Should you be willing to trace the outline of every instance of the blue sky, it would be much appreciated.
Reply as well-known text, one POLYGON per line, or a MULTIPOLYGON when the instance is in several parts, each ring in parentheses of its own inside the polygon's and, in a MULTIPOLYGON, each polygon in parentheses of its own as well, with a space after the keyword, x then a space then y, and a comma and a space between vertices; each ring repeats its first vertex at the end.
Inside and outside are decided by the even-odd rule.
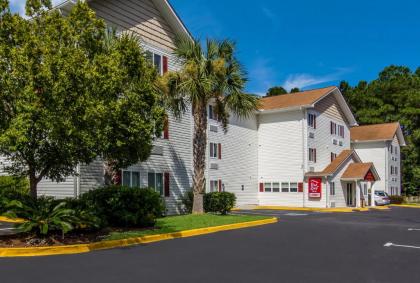
MULTIPOLYGON (((282 85, 289 89, 294 86, 306 89, 338 84, 340 80, 346 80, 355 85, 360 80, 373 80, 381 69, 390 64, 405 65, 414 70, 420 65, 420 1, 416 0, 305 0, 261 0, 257 1, 231 0, 170 0, 173 6, 193 35, 201 39, 208 37, 220 39, 229 38, 237 42, 238 56, 248 72, 249 80, 247 91, 263 95, 270 86, 282 85)), ((11 0, 16 8, 23 7, 23 0, 11 0)))

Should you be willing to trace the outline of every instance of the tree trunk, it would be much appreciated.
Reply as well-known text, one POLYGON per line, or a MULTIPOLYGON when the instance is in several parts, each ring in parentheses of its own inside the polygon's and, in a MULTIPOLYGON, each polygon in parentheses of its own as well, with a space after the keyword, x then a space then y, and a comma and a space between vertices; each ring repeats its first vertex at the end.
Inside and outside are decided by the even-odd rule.
POLYGON ((30 195, 33 199, 37 199, 37 185, 39 182, 39 181, 36 176, 35 172, 32 172, 34 171, 30 169, 29 179, 30 191, 30 195))
POLYGON ((105 173, 104 176, 104 181, 106 186, 116 185, 120 185, 121 183, 121 177, 118 170, 115 167, 115 162, 112 160, 106 160, 104 164, 105 173))
POLYGON ((203 197, 205 190, 205 162, 207 142, 207 120, 206 103, 202 103, 194 106, 194 126, 193 149, 193 164, 194 168, 193 185, 193 192, 194 196, 192 214, 200 214, 204 213, 203 197))

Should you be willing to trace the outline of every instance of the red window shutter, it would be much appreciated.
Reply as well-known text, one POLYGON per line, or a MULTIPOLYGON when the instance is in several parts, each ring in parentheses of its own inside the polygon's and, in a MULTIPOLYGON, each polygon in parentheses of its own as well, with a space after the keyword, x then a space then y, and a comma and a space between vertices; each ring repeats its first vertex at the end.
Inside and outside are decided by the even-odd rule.
POLYGON ((259 185, 259 192, 264 192, 264 185, 265 184, 261 183, 259 185))
POLYGON ((118 171, 114 178, 114 184, 117 185, 121 185, 122 183, 122 170, 118 170, 118 171))
POLYGON ((222 192, 222 180, 219 179, 218 182, 218 188, 219 192, 222 192))
POLYGON ((314 123, 314 129, 316 129, 316 115, 313 115, 314 123))
POLYGON ((314 150, 314 161, 316 164, 317 160, 317 152, 315 148, 314 150))
POLYGON ((166 117, 164 121, 164 131, 163 135, 164 139, 169 139, 169 121, 167 117, 166 117))
POLYGON ((165 56, 163 56, 163 74, 167 73, 168 71, 168 58, 165 56))
POLYGON ((164 175, 164 195, 165 197, 169 197, 170 195, 170 176, 169 172, 165 172, 164 175))
POLYGON ((221 159, 222 157, 221 153, 222 149, 222 146, 220 142, 218 145, 218 159, 221 159))
POLYGON ((330 122, 330 132, 332 136, 333 134, 333 122, 330 122))
POLYGON ((299 182, 298 185, 298 192, 303 192, 303 182, 299 182))

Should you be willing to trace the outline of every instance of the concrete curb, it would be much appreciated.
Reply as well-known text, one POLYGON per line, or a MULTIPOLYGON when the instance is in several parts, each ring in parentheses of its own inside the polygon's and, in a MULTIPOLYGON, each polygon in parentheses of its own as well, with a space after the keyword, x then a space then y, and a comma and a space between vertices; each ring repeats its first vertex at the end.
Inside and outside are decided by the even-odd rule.
POLYGON ((91 251, 115 248, 149 243, 166 240, 196 236, 230 230, 245 228, 269 224, 275 223, 279 220, 275 217, 267 219, 252 221, 216 226, 182 231, 170 233, 153 235, 149 235, 141 237, 124 239, 120 240, 105 241, 88 244, 84 244, 63 246, 41 247, 15 248, 0 248, 0 257, 28 257, 41 256, 56 255, 75 254, 86 253, 91 251))
POLYGON ((411 208, 415 208, 420 209, 420 204, 419 206, 415 205, 411 205, 397 204, 392 204, 388 206, 395 207, 400 207, 411 208))
POLYGON ((14 219, 3 216, 0 216, 0 222, 16 223, 22 223, 26 221, 23 219, 18 218, 14 219))
MULTIPOLYGON (((275 206, 258 206, 252 209, 255 210, 276 210, 297 211, 304 211, 321 212, 342 213, 361 212, 365 212, 371 210, 369 209, 387 210, 391 208, 387 207, 373 207, 353 208, 349 207, 337 208, 317 208, 301 207, 297 207, 275 206)), ((240 211, 240 209, 235 209, 236 211, 240 211)))

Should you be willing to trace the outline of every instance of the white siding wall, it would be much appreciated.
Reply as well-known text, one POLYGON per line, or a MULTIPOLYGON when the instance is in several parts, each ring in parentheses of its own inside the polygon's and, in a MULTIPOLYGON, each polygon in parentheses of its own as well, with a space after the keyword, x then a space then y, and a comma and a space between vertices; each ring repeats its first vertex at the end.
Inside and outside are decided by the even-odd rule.
POLYGON ((400 155, 400 148, 398 140, 396 135, 395 134, 393 141, 389 143, 393 148, 393 153, 390 152, 389 147, 388 150, 388 169, 387 167, 388 173, 388 179, 389 181, 387 191, 388 194, 395 194, 400 195, 401 193, 401 168, 400 164, 401 160, 400 155), (391 171, 390 166, 397 167, 398 173, 398 174, 391 175, 391 171), (394 190, 391 189, 394 188, 394 190))
POLYGON ((258 144, 257 129, 257 121, 255 115, 247 119, 239 119, 236 115, 231 115, 228 126, 228 130, 225 134, 223 129, 217 121, 209 119, 208 138, 208 144, 212 143, 221 143, 222 148, 221 160, 209 158, 209 147, 207 147, 207 182, 206 186, 208 192, 210 188, 210 180, 221 180, 226 191, 235 193, 237 200, 237 205, 254 204, 258 204, 257 169, 258 144), (218 169, 211 169, 209 164, 217 164, 218 169), (217 126, 217 132, 210 131, 211 126, 217 126))
POLYGON ((370 143, 364 142, 366 143, 352 143, 353 148, 359 156, 362 162, 373 162, 376 170, 381 180, 375 182, 375 190, 387 191, 387 184, 389 179, 388 170, 389 165, 388 165, 388 149, 385 142, 368 142, 370 143))
MULTIPOLYGON (((258 182, 303 182, 304 172, 303 135, 303 111, 297 110, 297 111, 266 114, 259 115, 258 142, 259 146, 258 151, 258 182)), ((277 205, 302 206, 303 197, 301 193, 273 193, 259 192, 259 201, 260 205, 277 205)))
POLYGON ((51 179, 44 179, 39 182, 38 187, 38 195, 42 195, 51 196, 58 198, 71 198, 76 196, 76 184, 77 180, 74 176, 70 176, 64 179, 66 180, 63 182, 58 183, 50 180, 51 179))
POLYGON ((308 162, 308 167, 314 167, 314 171, 320 172, 331 163, 331 153, 335 153, 339 155, 341 151, 350 148, 350 133, 348 124, 345 120, 344 115, 339 109, 338 105, 334 96, 330 95, 317 103, 315 109, 309 109, 307 113, 315 113, 317 116, 317 122, 316 129, 308 128, 308 132, 314 132, 315 138, 309 138, 309 133, 305 136, 307 137, 308 148, 316 148, 317 152, 317 163, 308 162), (342 138, 338 135, 331 135, 330 126, 331 121, 337 123, 335 124, 344 126, 344 138, 342 138), (333 140, 337 140, 337 145, 333 145, 333 140), (340 146, 340 142, 343 144, 340 146))

